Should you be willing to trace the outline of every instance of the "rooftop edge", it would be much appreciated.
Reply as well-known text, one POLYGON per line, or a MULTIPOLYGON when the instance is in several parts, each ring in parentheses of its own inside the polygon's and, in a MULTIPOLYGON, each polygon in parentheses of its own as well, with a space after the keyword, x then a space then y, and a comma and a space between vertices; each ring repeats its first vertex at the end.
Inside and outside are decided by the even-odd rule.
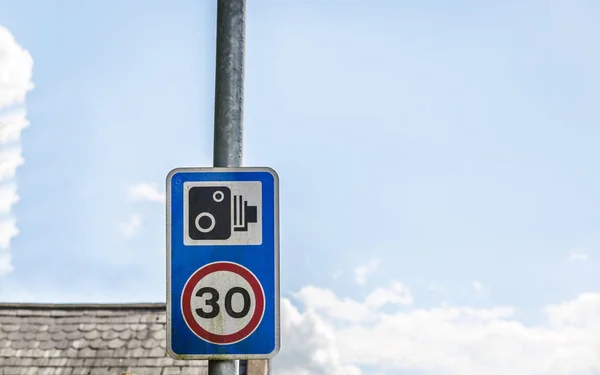
POLYGON ((24 309, 31 310, 166 310, 166 303, 0 303, 0 310, 24 309))

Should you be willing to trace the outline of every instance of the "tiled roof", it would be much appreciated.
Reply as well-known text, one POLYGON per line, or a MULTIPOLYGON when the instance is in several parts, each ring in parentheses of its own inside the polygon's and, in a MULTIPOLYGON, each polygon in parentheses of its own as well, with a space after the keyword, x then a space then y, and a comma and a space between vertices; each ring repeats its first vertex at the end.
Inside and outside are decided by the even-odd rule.
MULTIPOLYGON (((207 361, 177 361, 168 356, 165 351, 166 317, 164 304, 80 305, 0 304, 0 375, 108 375, 123 372, 130 372, 147 375, 207 375, 207 361)), ((246 373, 240 368, 240 374, 246 373)), ((245 364, 241 360, 240 367, 245 364)))

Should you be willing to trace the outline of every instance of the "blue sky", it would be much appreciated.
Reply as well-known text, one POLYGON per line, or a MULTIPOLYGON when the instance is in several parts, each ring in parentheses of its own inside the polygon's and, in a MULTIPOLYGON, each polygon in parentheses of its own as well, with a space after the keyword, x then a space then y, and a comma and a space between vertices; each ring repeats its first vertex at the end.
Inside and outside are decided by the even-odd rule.
MULTIPOLYGON (((309 284, 330 291, 340 298, 361 301, 374 290, 398 281, 411 291, 413 307, 427 310, 444 304, 490 309, 496 306, 515 306, 515 318, 526 326, 544 323, 545 306, 575 300, 584 292, 599 293, 600 240, 599 109, 596 104, 600 85, 599 4, 590 1, 420 2, 396 1, 248 1, 244 165, 267 165, 277 170, 281 179, 281 292, 302 313, 302 301, 310 311, 309 284), (362 283, 356 281, 356 268, 370 270, 362 283)), ((167 172, 177 166, 211 166, 216 6, 214 1, 151 1, 103 2, 0 0, 0 22, 32 56, 34 90, 28 93, 25 105, 30 126, 22 132, 20 144, 25 161, 14 177, 20 199, 10 211, 20 232, 10 243, 13 271, 0 277, 0 301, 90 302, 165 301, 164 207, 159 200, 132 199, 132 186, 155 186, 160 196, 167 172)))

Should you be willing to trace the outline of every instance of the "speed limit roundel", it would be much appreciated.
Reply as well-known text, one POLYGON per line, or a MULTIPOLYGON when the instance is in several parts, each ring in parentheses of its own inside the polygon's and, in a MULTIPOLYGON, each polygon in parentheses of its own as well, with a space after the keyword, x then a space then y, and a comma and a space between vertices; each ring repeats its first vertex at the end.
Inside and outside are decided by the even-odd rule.
POLYGON ((200 338, 210 343, 223 345, 236 343, 244 339, 254 332, 261 322, 265 309, 265 298, 263 289, 257 277, 248 269, 238 264, 230 262, 215 262, 203 266, 192 274, 184 286, 181 301, 181 309, 185 322, 192 332, 200 338))

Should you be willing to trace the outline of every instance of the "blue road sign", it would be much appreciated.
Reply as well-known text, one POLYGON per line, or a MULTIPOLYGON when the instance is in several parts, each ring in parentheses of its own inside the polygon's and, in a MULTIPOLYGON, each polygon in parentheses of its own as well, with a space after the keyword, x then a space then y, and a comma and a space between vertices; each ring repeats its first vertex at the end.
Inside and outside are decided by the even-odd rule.
POLYGON ((169 173, 166 186, 167 244, 167 352, 175 359, 244 359, 273 358, 280 348, 279 309, 279 217, 278 176, 271 168, 239 168, 178 168, 169 173))

